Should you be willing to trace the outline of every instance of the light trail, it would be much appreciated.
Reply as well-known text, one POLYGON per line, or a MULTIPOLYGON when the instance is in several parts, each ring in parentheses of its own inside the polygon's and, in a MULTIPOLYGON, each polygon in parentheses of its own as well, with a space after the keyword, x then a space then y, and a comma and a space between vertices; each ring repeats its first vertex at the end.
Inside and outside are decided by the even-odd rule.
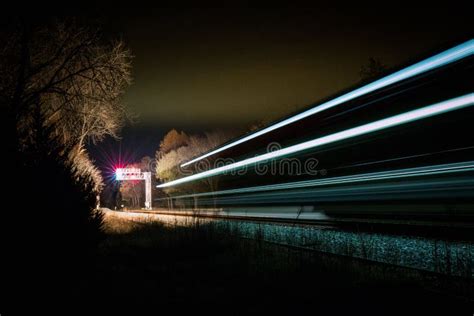
POLYGON ((389 196, 388 200, 392 201, 396 200, 401 196, 407 197, 409 196, 419 198, 422 196, 428 196, 435 199, 447 196, 452 197, 458 196, 463 198, 468 197, 473 198, 474 186, 474 180, 472 178, 463 180, 452 180, 434 181, 430 179, 428 181, 409 183, 389 183, 374 185, 368 185, 364 184, 352 187, 322 188, 318 190, 304 189, 297 191, 271 192, 253 192, 241 195, 233 196, 216 197, 199 199, 199 205, 216 205, 216 201, 219 205, 228 204, 230 205, 249 202, 263 204, 279 202, 285 203, 298 201, 296 203, 335 201, 339 202, 346 201, 363 201, 376 200, 383 196, 389 196))
POLYGON ((201 193, 177 196, 172 198, 182 198, 199 197, 256 192, 282 190, 322 186, 344 184, 396 179, 449 174, 474 171, 474 161, 465 162, 437 165, 409 168, 396 170, 368 173, 358 175, 335 177, 327 179, 321 179, 301 181, 270 185, 256 186, 244 188, 201 193))
POLYGON ((427 153, 413 155, 393 158, 375 161, 360 163, 333 168, 333 170, 341 169, 345 169, 363 166, 378 164, 389 162, 398 161, 407 159, 425 157, 445 153, 461 151, 470 149, 474 149, 474 146, 467 146, 469 147, 464 147, 445 150, 427 153))
POLYGON ((301 189, 297 191, 265 192, 249 193, 241 195, 233 196, 216 197, 199 199, 199 205, 222 205, 226 204, 230 205, 244 203, 256 203, 260 204, 279 203, 297 203, 299 204, 310 203, 354 201, 369 201, 380 200, 381 197, 385 197, 384 200, 394 201, 402 198, 416 198, 425 197, 436 199, 447 197, 474 198, 474 180, 470 178, 462 180, 448 180, 438 181, 430 179, 421 182, 401 183, 389 183, 374 185, 370 185, 362 184, 357 186, 313 189, 301 189))
POLYGON ((182 164, 181 167, 184 167, 205 158, 267 133, 312 115, 331 108, 356 98, 398 82, 435 69, 454 62, 474 54, 474 38, 464 43, 410 66, 345 94, 291 117, 246 136, 233 142, 216 149, 182 164))
POLYGON ((228 171, 277 158, 340 141, 401 125, 438 115, 463 108, 474 105, 474 92, 466 95, 407 112, 383 119, 356 127, 332 134, 264 154, 227 165, 209 170, 162 184, 156 187, 160 188, 168 187, 216 175, 228 171))

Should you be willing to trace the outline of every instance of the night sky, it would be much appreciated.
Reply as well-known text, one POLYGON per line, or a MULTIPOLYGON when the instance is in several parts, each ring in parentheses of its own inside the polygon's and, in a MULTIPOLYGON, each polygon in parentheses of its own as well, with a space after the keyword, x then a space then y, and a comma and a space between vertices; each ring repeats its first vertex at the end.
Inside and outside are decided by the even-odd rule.
POLYGON ((387 14, 385 7, 381 12, 317 9, 294 9, 230 9, 198 10, 156 9, 123 14, 109 22, 122 37, 134 53, 134 84, 126 94, 125 101, 142 116, 142 122, 153 125, 162 124, 177 126, 241 125, 260 119, 272 113, 307 105, 347 87, 357 82, 359 68, 372 56, 391 66, 395 66, 461 36, 472 25, 468 19, 468 11, 455 10, 457 14, 453 16, 449 9, 438 12, 427 11, 401 15, 398 10, 387 14))
MULTIPOLYGON (((401 5, 395 8, 385 7, 332 9, 310 8, 252 9, 248 8, 204 9, 180 9, 120 6, 110 11, 97 7, 90 13, 100 20, 106 33, 123 39, 134 54, 133 71, 134 82, 125 95, 125 101, 129 108, 139 116, 137 123, 125 129, 121 146, 137 157, 154 153, 163 134, 172 127, 190 132, 201 132, 218 128, 240 128, 265 118, 275 119, 284 114, 308 105, 357 83, 360 68, 370 57, 374 57, 391 67, 396 67, 425 53, 467 38, 472 32, 469 10, 461 8, 411 8, 401 5)), ((108 141, 103 147, 115 148, 117 143, 108 141)))

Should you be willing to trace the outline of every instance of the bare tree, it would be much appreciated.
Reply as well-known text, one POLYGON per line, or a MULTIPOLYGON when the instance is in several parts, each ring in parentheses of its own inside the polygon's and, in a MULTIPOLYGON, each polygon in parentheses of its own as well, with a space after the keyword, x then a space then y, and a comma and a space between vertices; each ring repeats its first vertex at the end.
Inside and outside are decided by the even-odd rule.
POLYGON ((98 32, 70 23, 53 22, 39 27, 30 26, 21 22, 18 28, 7 35, 5 44, 0 50, 0 97, 8 112, 17 124, 18 137, 22 146, 27 146, 34 141, 34 136, 31 132, 32 118, 32 108, 40 109, 46 126, 54 126, 54 135, 60 137, 64 146, 70 149, 68 155, 72 162, 84 162, 74 165, 79 175, 90 170, 90 161, 85 153, 84 145, 87 141, 98 142, 109 136, 116 137, 126 118, 125 106, 119 101, 123 92, 131 82, 131 55, 121 42, 105 43, 98 32))
POLYGON ((153 174, 155 170, 153 169, 155 168, 153 159, 152 158, 148 156, 144 156, 140 161, 139 166, 140 164, 140 169, 143 171, 149 172, 153 172, 153 174))
POLYGON ((168 132, 160 143, 160 148, 159 150, 161 154, 165 154, 180 147, 187 145, 188 141, 188 137, 183 131, 179 132, 175 129, 173 129, 168 132))
POLYGON ((94 165, 94 161, 90 158, 85 148, 80 148, 79 151, 75 150, 70 152, 68 158, 71 164, 73 173, 77 180, 83 179, 86 180, 85 183, 90 183, 94 192, 99 192, 103 189, 103 179, 100 170, 94 165))
MULTIPOLYGON (((220 131, 215 131, 213 132, 208 132, 203 136, 191 136, 189 139, 189 146, 192 150, 188 153, 191 155, 184 160, 188 160, 211 150, 217 147, 225 142, 231 138, 231 134, 220 131)), ((203 180, 207 185, 210 191, 215 191, 218 187, 219 176, 214 176, 212 177, 208 177, 203 180)), ((208 157, 203 163, 205 168, 213 168, 215 158, 208 157)))
MULTIPOLYGON (((172 143, 166 144, 171 148, 175 148, 163 154, 161 147, 156 154, 156 178, 163 182, 168 182, 179 178, 185 176, 182 169, 178 166, 183 163, 222 144, 235 135, 231 132, 215 131, 206 133, 203 135, 196 135, 186 136, 186 144, 179 147, 172 143)), ((183 194, 210 191, 212 192, 218 189, 219 176, 215 176, 206 178, 200 181, 196 181, 182 184, 176 187, 168 187, 163 190, 169 196, 179 193, 183 194)), ((215 158, 206 158, 203 162, 195 164, 196 170, 186 170, 188 171, 200 172, 202 168, 214 168, 215 158)), ((194 197, 194 204, 197 205, 197 199, 194 197)), ((171 138, 182 141, 176 137, 171 138)))

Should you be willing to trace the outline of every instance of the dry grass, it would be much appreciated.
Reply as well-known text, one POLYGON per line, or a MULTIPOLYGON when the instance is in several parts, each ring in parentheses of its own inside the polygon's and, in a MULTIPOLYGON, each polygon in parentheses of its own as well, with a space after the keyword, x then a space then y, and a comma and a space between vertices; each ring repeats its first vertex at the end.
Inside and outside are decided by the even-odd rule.
POLYGON ((161 310, 172 307, 176 311, 191 309, 195 312, 200 309, 209 308, 236 313, 269 313, 273 311, 295 314, 317 309, 347 309, 352 312, 354 308, 366 312, 374 309, 381 314, 402 302, 410 308, 432 306, 436 309, 446 306, 466 307, 465 303, 446 296, 429 291, 405 269, 318 253, 296 250, 256 240, 241 239, 232 231, 226 231, 225 225, 218 226, 208 221, 190 221, 186 224, 163 221, 158 217, 147 214, 135 214, 105 211, 105 226, 108 236, 101 246, 94 278, 88 282, 85 292, 90 296, 100 296, 112 301, 161 310))
POLYGON ((122 234, 129 233, 135 229, 137 229, 138 223, 131 220, 131 219, 121 215, 120 213, 106 210, 103 211, 104 217, 104 231, 108 234, 122 234))

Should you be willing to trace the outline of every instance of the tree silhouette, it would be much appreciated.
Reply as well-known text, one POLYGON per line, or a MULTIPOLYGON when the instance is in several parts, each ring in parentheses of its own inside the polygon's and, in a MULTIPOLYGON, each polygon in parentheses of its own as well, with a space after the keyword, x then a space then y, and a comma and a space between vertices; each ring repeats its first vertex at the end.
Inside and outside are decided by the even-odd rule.
POLYGON ((388 68, 385 64, 378 59, 373 57, 370 57, 365 65, 361 66, 359 73, 360 80, 364 82, 373 80, 379 77, 387 72, 388 68))
POLYGON ((167 153, 180 147, 187 145, 189 139, 187 135, 182 131, 183 132, 179 132, 175 129, 173 129, 168 132, 160 143, 159 153, 162 155, 167 153))
POLYGON ((126 111, 120 99, 125 87, 130 84, 130 53, 121 42, 108 43, 103 41, 98 31, 83 27, 69 21, 60 23, 55 21, 34 25, 23 21, 1 36, 6 45, 0 51, 0 98, 15 122, 22 147, 30 145, 32 138, 31 132, 33 121, 31 114, 33 108, 40 109, 44 119, 44 124, 53 127, 52 133, 68 152, 61 153, 68 157, 73 163, 78 176, 88 176, 97 181, 96 185, 99 190, 101 180, 96 169, 92 167, 84 146, 87 141, 98 142, 108 136, 117 137, 126 115, 126 111))
MULTIPOLYGON (((160 149, 156 151, 156 162, 155 175, 158 180, 162 182, 166 182, 171 181, 186 175, 190 170, 179 168, 182 163, 202 154, 224 143, 235 136, 235 132, 230 132, 218 131, 208 132, 203 135, 196 135, 186 136, 186 142, 179 136, 185 133, 180 134, 173 129, 165 136, 166 142, 162 141, 160 145, 160 149), (174 148, 164 153, 161 146, 164 142, 168 148, 174 148)), ((199 181, 195 181, 183 184, 177 187, 170 187, 162 190, 168 197, 178 193, 194 193, 208 191, 215 191, 218 187, 219 177, 215 176, 199 181)), ((209 157, 200 163, 206 168, 211 168, 217 157, 209 157)), ((197 205, 196 197, 193 204, 197 205)), ((200 171, 199 168, 195 171, 200 171)))
POLYGON ((97 180, 90 175, 95 169, 83 147, 85 140, 98 141, 106 135, 117 135, 123 116, 123 108, 119 101, 119 96, 129 80, 129 53, 119 44, 103 44, 98 34, 72 23, 49 22, 41 25, 31 25, 25 22, 16 24, 0 34, 2 40, 0 50, 0 109, 2 113, 2 123, 0 127, 5 153, 1 155, 4 181, 10 181, 6 189, 1 212, 2 256, 9 259, 2 263, 2 271, 7 271, 16 277, 13 283, 2 278, 11 295, 21 297, 28 301, 34 298, 60 299, 70 294, 73 288, 67 284, 77 285, 94 264, 93 258, 102 237, 102 213, 96 209, 97 197, 97 180))

